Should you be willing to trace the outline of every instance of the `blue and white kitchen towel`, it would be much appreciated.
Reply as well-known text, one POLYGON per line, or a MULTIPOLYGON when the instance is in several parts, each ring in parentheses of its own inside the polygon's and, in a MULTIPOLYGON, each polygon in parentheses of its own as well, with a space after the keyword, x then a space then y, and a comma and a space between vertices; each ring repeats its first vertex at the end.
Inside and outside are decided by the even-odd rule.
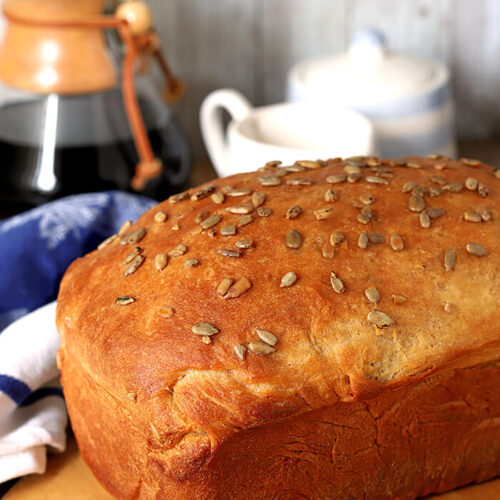
POLYGON ((127 219, 135 220, 155 203, 150 200, 121 192, 106 192, 102 193, 77 195, 49 203, 4 221, 0 224, 0 483, 30 473, 45 472, 47 448, 59 452, 65 449, 67 417, 56 365, 56 353, 59 346, 59 339, 55 326, 55 301, 60 280, 69 264, 76 258, 92 250, 106 237, 116 232, 127 219))

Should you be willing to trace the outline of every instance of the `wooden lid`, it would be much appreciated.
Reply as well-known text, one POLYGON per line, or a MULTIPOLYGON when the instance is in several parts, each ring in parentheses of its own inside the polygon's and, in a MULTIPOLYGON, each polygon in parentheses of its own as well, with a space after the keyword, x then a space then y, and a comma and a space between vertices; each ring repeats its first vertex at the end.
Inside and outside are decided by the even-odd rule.
POLYGON ((104 36, 101 28, 43 26, 43 21, 57 21, 85 19, 91 16, 101 14, 106 0, 23 0, 5 0, 3 10, 9 22, 4 40, 0 47, 0 80, 7 85, 26 90, 42 93, 78 94, 105 90, 114 87, 117 82, 116 72, 107 50, 104 36))

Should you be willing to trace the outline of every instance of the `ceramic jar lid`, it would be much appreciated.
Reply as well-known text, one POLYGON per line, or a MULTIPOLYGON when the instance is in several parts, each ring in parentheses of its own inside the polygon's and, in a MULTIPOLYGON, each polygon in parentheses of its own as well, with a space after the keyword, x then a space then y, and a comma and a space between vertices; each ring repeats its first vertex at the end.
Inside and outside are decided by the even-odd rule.
POLYGON ((327 100, 336 104, 356 109, 370 115, 412 113, 436 107, 447 97, 449 74, 446 66, 437 61, 430 61, 393 53, 387 50, 384 36, 376 30, 370 29, 359 32, 355 35, 347 52, 337 56, 301 62, 293 68, 289 76, 289 96, 294 100, 310 100, 311 96, 316 100, 327 100))

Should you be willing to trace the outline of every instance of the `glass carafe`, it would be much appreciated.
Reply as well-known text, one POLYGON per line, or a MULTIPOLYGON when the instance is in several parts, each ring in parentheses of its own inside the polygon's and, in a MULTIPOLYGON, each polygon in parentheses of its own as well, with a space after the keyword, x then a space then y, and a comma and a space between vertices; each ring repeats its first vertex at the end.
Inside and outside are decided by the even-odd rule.
MULTIPOLYGON (((36 205, 57 197, 75 193, 114 189, 129 190, 140 160, 124 99, 120 64, 115 65, 110 58, 102 30, 88 27, 65 27, 64 23, 102 13, 104 0, 6 0, 4 7, 9 23, 5 39, 0 47, 0 204, 14 211, 36 205), (52 23, 60 19, 63 26, 46 26, 45 22, 52 23), (35 25, 29 23, 36 14, 35 25), (51 16, 49 21, 45 20, 48 12, 51 16), (30 10, 36 4, 37 10, 30 10)), ((149 145, 160 169, 134 190, 159 200, 182 188, 190 171, 190 157, 186 139, 171 108, 167 106, 149 75, 135 75, 134 85, 135 95, 149 145)))

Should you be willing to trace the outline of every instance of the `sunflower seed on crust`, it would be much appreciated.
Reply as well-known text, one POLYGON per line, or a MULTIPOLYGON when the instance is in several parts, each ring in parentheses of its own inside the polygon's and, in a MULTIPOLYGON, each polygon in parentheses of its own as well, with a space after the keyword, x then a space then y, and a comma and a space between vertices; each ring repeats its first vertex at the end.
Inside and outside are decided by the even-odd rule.
POLYGON ((135 300, 132 296, 126 295, 116 298, 115 303, 122 306, 130 304, 134 302, 135 302, 135 300))
POLYGON ((468 211, 463 214, 463 219, 466 221, 475 223, 482 222, 483 219, 482 219, 481 215, 480 215, 475 212, 472 212, 468 211))
POLYGON ((242 239, 237 241, 235 244, 237 248, 242 249, 247 249, 253 247, 253 240, 249 238, 245 238, 247 239, 242 239))
POLYGON ((260 339, 264 342, 269 345, 274 346, 277 344, 278 340, 276 336, 271 332, 267 330, 259 328, 255 328, 255 330, 260 339))
POLYGON ((443 190, 440 188, 435 186, 431 186, 430 188, 429 186, 429 196, 432 198, 439 196, 443 193, 443 190))
POLYGON ((200 322, 192 326, 192 332, 197 335, 204 336, 210 336, 215 334, 219 332, 219 329, 215 327, 215 326, 209 323, 205 322, 200 322))
POLYGON ((117 234, 119 237, 123 237, 129 230, 132 226, 133 224, 132 220, 126 220, 120 228, 117 234))
POLYGON ((436 219, 441 217, 445 215, 447 213, 441 208, 427 208, 426 210, 425 208, 425 213, 432 219, 436 219))
POLYGON ((154 263, 155 268, 159 271, 161 271, 167 266, 168 262, 168 258, 167 254, 163 253, 158 253, 155 258, 154 263))
POLYGON ((335 253, 335 247, 330 242, 326 242, 322 247, 322 256, 325 258, 330 259, 334 257, 335 253))
POLYGON ((270 354, 276 351, 276 349, 270 345, 260 340, 251 340, 248 345, 248 349, 251 353, 255 354, 264 355, 270 354))
POLYGON ((302 238, 301 234, 297 231, 293 230, 289 230, 286 236, 286 245, 288 248, 297 249, 302 245, 302 238))
POLYGON ((325 192, 324 196, 324 200, 327 202, 334 202, 338 200, 339 198, 337 192, 332 189, 327 189, 325 192))
POLYGON ((222 279, 218 286, 216 291, 218 295, 223 296, 226 294, 233 283, 233 280, 230 278, 226 278, 222 279))
POLYGON ((100 243, 97 248, 99 250, 101 250, 106 247, 114 241, 118 239, 119 238, 118 235, 115 234, 110 236, 100 243))
POLYGON ((265 163, 264 168, 269 168, 276 167, 282 164, 282 161, 278 160, 272 160, 265 163))
POLYGON ((242 215, 239 219, 237 225, 237 227, 241 227, 246 225, 252 222, 253 220, 253 216, 250 214, 246 214, 248 215, 242 215))
POLYGON ((366 179, 367 182, 373 184, 385 185, 389 183, 388 182, 387 179, 377 176, 367 176, 366 179))
POLYGON ((293 205, 287 209, 286 216, 286 218, 291 220, 294 219, 299 216, 302 210, 301 207, 297 205, 293 205))
POLYGON ((280 178, 286 176, 284 175, 288 175, 289 171, 287 168, 281 167, 279 169, 275 169, 273 173, 273 175, 274 175, 280 178))
POLYGON ((300 160, 301 161, 297 161, 296 164, 300 165, 300 166, 310 170, 318 169, 322 166, 321 165, 318 161, 300 160))
POLYGON ((233 214, 242 214, 244 215, 249 214, 254 211, 254 207, 250 205, 233 205, 235 206, 226 207, 225 210, 233 214))
POLYGON ((444 185, 443 188, 446 192, 447 191, 455 193, 459 193, 461 191, 462 191, 463 186, 461 184, 455 183, 451 183, 444 185))
POLYGON ((356 174, 360 174, 361 172, 361 168, 358 166, 354 164, 347 163, 344 167, 343 169, 345 173, 349 175, 354 173, 356 174))
POLYGON ((190 193, 189 191, 186 191, 173 195, 168 198, 169 203, 174 204, 185 200, 189 198, 190 197, 190 193))
POLYGON ((369 241, 368 234, 366 231, 364 231, 360 233, 358 237, 358 247, 362 249, 366 249, 368 246, 369 241))
POLYGON ((480 161, 476 159, 466 158, 460 158, 460 160, 458 160, 468 166, 475 167, 479 166, 481 163, 480 161))
POLYGON ((369 240, 371 243, 378 244, 385 243, 385 236, 381 234, 373 232, 369 234, 369 240))
POLYGON ((257 213, 260 217, 267 217, 271 215, 272 213, 272 212, 271 208, 261 206, 256 209, 257 213))
POLYGON ((330 184, 334 184, 341 183, 345 182, 347 180, 347 176, 344 174, 335 174, 326 177, 326 182, 330 184))
POLYGON ((424 228, 430 228, 431 224, 431 220, 428 214, 424 212, 421 212, 419 215, 419 219, 421 227, 424 228))
POLYGON ((285 167, 281 167, 280 170, 286 173, 283 175, 288 175, 289 173, 293 173, 302 172, 306 170, 305 168, 297 164, 296 164, 289 166, 285 167))
POLYGON ((234 345, 233 349, 236 355, 239 359, 243 361, 245 357, 246 350, 247 350, 245 346, 242 344, 237 344, 235 345, 234 345))
POLYGON ((410 192, 416 187, 416 183, 409 181, 404 184, 402 188, 402 192, 405 193, 410 192))
POLYGON ((363 193, 359 198, 361 202, 365 205, 371 205, 375 200, 374 196, 370 193, 363 193))
POLYGON ((185 260, 183 265, 185 269, 189 269, 195 267, 199 265, 199 260, 195 258, 191 258, 185 260))
POLYGON ((183 244, 179 244, 168 252, 168 256, 171 257, 178 257, 184 255, 187 251, 187 247, 183 244))
POLYGON ((166 307, 158 310, 157 313, 160 316, 164 318, 170 318, 172 317, 174 313, 174 309, 171 307, 166 307))
POLYGON ((465 184, 466 189, 470 190, 471 191, 476 191, 478 187, 479 182, 476 178, 472 177, 468 177, 465 181, 464 186, 465 184))
POLYGON ((252 195, 252 203, 255 208, 257 208, 262 205, 265 201, 266 200, 266 196, 264 193, 258 192, 254 192, 252 195))
POLYGON ((343 282, 342 281, 334 271, 330 271, 330 282, 333 289, 336 293, 342 293, 345 291, 345 287, 343 282))
POLYGON ((130 244, 134 244, 140 242, 144 237, 146 233, 146 231, 144 228, 140 228, 140 229, 133 231, 129 233, 123 237, 120 243, 123 245, 130 244))
POLYGON ((369 223, 371 219, 366 215, 362 213, 358 213, 356 217, 358 222, 359 222, 366 225, 367 224, 369 223))
POLYGON ((278 177, 274 175, 264 175, 260 177, 259 176, 258 180, 262 186, 277 186, 281 184, 281 179, 278 177))
POLYGON ((383 328, 395 324, 395 321, 388 315, 380 310, 374 309, 368 313, 367 318, 368 322, 375 325, 378 328, 383 328))
POLYGON ((229 225, 227 226, 223 226, 220 230, 220 234, 224 236, 231 236, 236 234, 236 226, 234 225, 229 225))
POLYGON ((282 277, 280 285, 280 288, 289 287, 293 285, 296 281, 297 279, 297 275, 293 271, 289 271, 291 272, 288 272, 282 277))
POLYGON ((453 271, 456 261, 456 251, 453 249, 446 249, 444 255, 444 267, 446 272, 448 272, 453 271))
POLYGON ((164 211, 160 210, 154 214, 154 221, 158 223, 166 222, 164 221, 167 219, 167 215, 164 211))
POLYGON ((487 221, 491 220, 492 216, 490 212, 486 207, 482 206, 478 206, 474 209, 475 213, 476 213, 480 215, 483 221, 487 221))
POLYGON ((134 258, 126 269, 124 275, 124 276, 128 276, 134 273, 141 266, 145 259, 144 256, 139 254, 134 258))
POLYGON ((191 195, 191 201, 197 201, 207 196, 213 192, 214 190, 215 192, 215 186, 211 184, 204 187, 195 192, 191 195))
POLYGON ((466 248, 467 252, 471 254, 480 257, 485 256, 489 253, 488 252, 483 246, 477 243, 472 242, 468 242, 470 243, 467 243, 466 248))
POLYGON ((237 249, 226 248, 228 249, 217 249, 217 253, 225 257, 234 258, 238 258, 242 255, 240 250, 236 248, 237 249))
POLYGON ((423 186, 417 185, 411 190, 411 195, 417 197, 424 197, 427 193, 427 191, 423 186))
POLYGON ((404 242, 402 238, 397 234, 392 234, 390 238, 390 242, 391 248, 395 251, 400 251, 404 250, 404 242))
POLYGON ((200 223, 209 216, 209 212, 207 210, 203 209, 197 214, 194 220, 195 220, 195 222, 199 224, 200 223))
POLYGON ((484 183, 480 182, 479 183, 477 189, 477 191, 480 197, 484 198, 485 197, 489 194, 489 191, 487 187, 484 183))
POLYGON ((142 250, 141 247, 137 246, 138 247, 134 247, 131 252, 127 255, 123 262, 123 264, 129 264, 136 256, 140 254, 142 250))
POLYGON ((330 236, 330 243, 335 246, 339 245, 343 242, 345 238, 345 234, 343 232, 339 231, 334 231, 330 236))
POLYGON ((319 208, 321 209, 314 210, 314 214, 317 220, 325 220, 329 218, 333 213, 333 209, 331 208, 319 208))
POLYGON ((351 184, 353 184, 357 182, 361 179, 361 174, 359 173, 350 173, 347 177, 347 182, 351 184))
POLYGON ((378 290, 375 286, 371 286, 365 290, 365 295, 368 300, 373 303, 375 303, 379 302, 380 298, 380 294, 378 290))
POLYGON ((424 199, 420 196, 411 196, 409 199, 408 203, 408 207, 410 211, 417 212, 421 212, 425 209, 426 205, 424 199))
POLYGON ((229 289, 222 299, 227 299, 238 298, 251 288, 251 282, 247 278, 243 277, 238 279, 229 289))
POLYGON ((240 197, 250 195, 252 192, 249 188, 245 187, 242 187, 238 188, 234 188, 227 192, 225 196, 232 197, 240 197))
POLYGON ((222 191, 217 191, 211 195, 211 200, 216 204, 220 204, 224 203, 225 197, 224 193, 220 192, 222 191))
POLYGON ((439 176, 435 176, 435 175, 429 178, 430 181, 441 186, 446 184, 446 180, 443 178, 439 176))
POLYGON ((407 298, 403 296, 393 294, 391 298, 392 298, 392 302, 397 305, 400 305, 406 302, 407 300, 407 298))
POLYGON ((209 229, 213 227, 218 224, 221 220, 223 215, 219 214, 213 214, 204 219, 200 222, 200 226, 204 229, 209 229))
POLYGON ((288 180, 286 183, 287 185, 302 186, 308 186, 313 184, 313 182, 311 178, 301 177, 296 177, 298 178, 288 180))

